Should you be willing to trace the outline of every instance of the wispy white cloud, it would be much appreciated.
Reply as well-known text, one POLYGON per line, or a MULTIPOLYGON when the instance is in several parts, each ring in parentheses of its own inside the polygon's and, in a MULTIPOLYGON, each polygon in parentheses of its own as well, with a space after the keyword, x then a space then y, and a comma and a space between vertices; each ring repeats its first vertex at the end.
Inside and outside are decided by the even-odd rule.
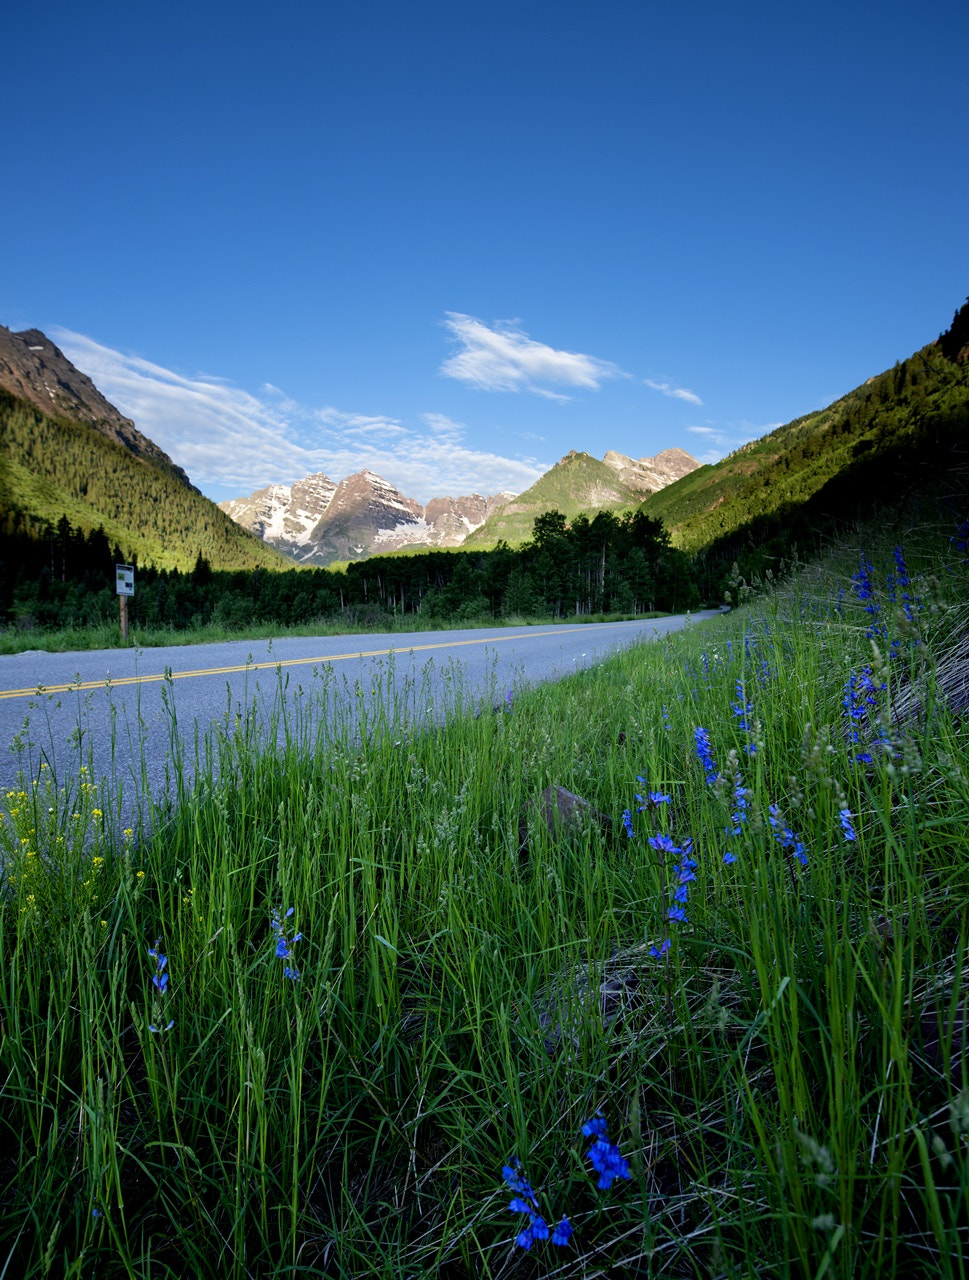
POLYGON ((728 443, 727 437, 720 431, 714 428, 707 426, 688 426, 686 429, 690 432, 703 436, 713 444, 724 445, 728 443))
MULTIPOLYGON (((334 439, 349 441, 362 436, 371 440, 379 438, 392 439, 409 434, 407 428, 403 426, 399 420, 379 415, 367 415, 344 412, 332 406, 328 406, 315 412, 315 418, 331 430, 334 439)), ((306 415, 301 406, 295 405, 293 417, 306 415)))
POLYGON ((572 397, 552 387, 567 387, 596 390, 604 380, 625 376, 619 366, 586 354, 559 350, 534 340, 511 323, 492 328, 471 316, 448 311, 445 325, 461 348, 441 364, 440 373, 481 390, 494 391, 527 391, 552 400, 565 401, 572 397))
POLYGON ((313 409, 266 382, 255 395, 212 375, 184 376, 145 359, 111 349, 82 334, 59 328, 52 335, 74 365, 90 376, 102 393, 181 466, 200 489, 215 500, 243 496, 270 483, 288 483, 322 470, 336 481, 366 468, 379 473, 409 496, 426 503, 431 497, 479 492, 519 491, 530 486, 550 465, 530 456, 511 458, 475 448, 466 441, 467 427, 442 415, 428 412, 413 426, 392 416, 363 414, 328 406, 313 409))
POLYGON ((421 416, 423 421, 438 438, 448 438, 453 440, 461 437, 466 429, 464 425, 457 422, 445 415, 437 413, 426 413, 421 416))
POLYGON ((703 403, 700 397, 688 389, 677 387, 667 382, 662 382, 650 379, 644 379, 644 384, 652 389, 660 392, 664 395, 684 401, 699 406, 703 403))
POLYGON ((690 425, 686 430, 699 436, 711 446, 706 452, 698 456, 698 460, 704 463, 712 463, 720 460, 729 453, 743 445, 757 439, 774 429, 780 423, 773 423, 759 428, 746 423, 724 429, 707 425, 690 425))
POLYGON ((700 463, 707 464, 716 462, 722 459, 729 450, 725 448, 726 440, 722 433, 710 427, 702 426, 688 426, 687 431, 699 435, 705 443, 711 446, 702 452, 695 455, 700 463))

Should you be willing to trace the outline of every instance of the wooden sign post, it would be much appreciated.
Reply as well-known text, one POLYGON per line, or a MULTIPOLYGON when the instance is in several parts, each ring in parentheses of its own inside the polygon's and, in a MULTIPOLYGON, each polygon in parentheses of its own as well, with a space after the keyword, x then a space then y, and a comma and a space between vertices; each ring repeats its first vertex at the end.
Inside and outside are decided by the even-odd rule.
POLYGON ((116 565, 116 590, 119 597, 120 611, 120 623, 122 642, 127 644, 128 638, 128 615, 127 604, 128 598, 134 594, 134 567, 127 565, 116 565))

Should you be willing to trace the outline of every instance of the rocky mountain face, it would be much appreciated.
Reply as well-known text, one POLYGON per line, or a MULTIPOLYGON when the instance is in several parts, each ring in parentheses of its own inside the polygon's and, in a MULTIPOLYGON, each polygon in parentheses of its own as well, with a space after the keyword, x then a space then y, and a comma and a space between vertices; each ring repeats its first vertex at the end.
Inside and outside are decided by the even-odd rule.
POLYGON ((655 492, 680 479, 698 468, 698 461, 685 451, 677 447, 662 451, 654 457, 645 457, 635 460, 610 450, 604 455, 603 462, 618 473, 623 483, 645 494, 655 492))
POLYGON ((382 477, 367 469, 336 483, 323 473, 317 473, 291 485, 271 485, 248 496, 218 504, 238 523, 301 563, 324 565, 340 560, 352 560, 409 547, 431 548, 456 546, 514 495, 507 493, 487 497, 477 494, 432 499, 425 507, 402 493, 382 477))
POLYGON ((0 386, 11 394, 31 404, 50 417, 66 419, 92 427, 145 461, 170 473, 192 488, 188 477, 159 446, 145 436, 98 391, 91 379, 77 369, 56 345, 39 330, 33 329, 15 333, 0 324, 0 386))
POLYGON ((312 532, 334 495, 337 485, 321 471, 290 485, 276 484, 257 490, 248 497, 230 500, 218 504, 233 520, 286 554, 298 559, 302 558, 312 532))
POLYGON ((322 565, 405 549, 492 545, 500 538, 514 545, 530 539, 534 517, 546 510, 558 509, 570 519, 581 513, 636 507, 644 498, 695 470, 699 463, 682 449, 671 449, 635 460, 610 450, 601 462, 584 453, 570 452, 525 493, 433 498, 425 507, 409 498, 382 477, 366 469, 337 484, 321 472, 291 485, 271 485, 248 496, 218 504, 237 522, 300 563, 322 565))
POLYGON ((447 497, 432 499, 425 508, 424 518, 428 525, 439 534, 438 546, 460 546, 472 532, 479 527, 492 515, 513 500, 515 495, 507 491, 487 497, 476 493, 458 498, 447 497))

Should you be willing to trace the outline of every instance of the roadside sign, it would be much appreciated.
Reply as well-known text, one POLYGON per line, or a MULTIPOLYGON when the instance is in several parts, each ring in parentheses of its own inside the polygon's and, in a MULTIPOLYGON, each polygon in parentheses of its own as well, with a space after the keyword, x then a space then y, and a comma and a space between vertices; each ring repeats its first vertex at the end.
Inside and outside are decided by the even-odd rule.
POLYGON ((116 593, 120 596, 134 596, 134 567, 129 565, 116 565, 116 593))

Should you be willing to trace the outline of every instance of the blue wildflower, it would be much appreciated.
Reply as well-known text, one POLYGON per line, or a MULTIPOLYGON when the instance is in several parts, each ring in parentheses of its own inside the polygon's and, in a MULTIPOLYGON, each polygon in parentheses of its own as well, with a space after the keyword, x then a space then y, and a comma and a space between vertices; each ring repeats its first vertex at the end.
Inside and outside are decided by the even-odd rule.
MULTIPOLYGON (((666 919, 677 923, 687 922, 684 906, 688 899, 687 885, 695 879, 696 862, 689 855, 692 849, 692 842, 689 837, 684 842, 682 847, 678 847, 667 833, 660 833, 647 839, 650 846, 661 855, 680 855, 680 861, 672 873, 677 886, 672 895, 673 905, 667 910, 666 919)), ((651 955, 663 954, 670 944, 667 939, 662 952, 657 952, 655 948, 651 948, 651 955)))
POLYGON ((630 838, 635 838, 635 833, 632 822, 630 811, 627 809, 623 811, 622 818, 622 822, 627 835, 630 838))
POLYGON ((533 1215, 529 1224, 516 1238, 516 1245, 528 1251, 534 1241, 549 1238, 549 1231, 544 1219, 537 1215, 533 1215))
MULTIPOLYGON (((645 798, 639 794, 635 794, 635 799, 640 802, 638 811, 642 812, 647 809, 654 809, 661 805, 670 803, 671 799, 670 795, 658 791, 648 790, 645 798)), ((646 779, 640 775, 637 775, 637 780, 646 787, 646 779)))
POLYGON ((607 1122, 600 1111, 591 1119, 583 1124, 581 1132, 584 1136, 597 1138, 606 1137, 608 1132, 607 1122))
POLYGON ((567 1245, 573 1232, 573 1229, 567 1218, 563 1216, 551 1236, 551 1242, 556 1245, 563 1247, 567 1245))
POLYGON ((164 1010, 164 998, 167 993, 169 974, 167 970, 168 958, 161 950, 161 939, 156 939, 154 946, 148 950, 148 955, 153 961, 154 972, 151 979, 154 990, 152 1002, 152 1016, 155 1021, 149 1024, 149 1031, 155 1035, 169 1030, 174 1026, 174 1020, 170 1020, 166 1025, 162 1025, 162 1017, 164 1010))
POLYGON ((697 862, 690 856, 692 852, 692 838, 687 837, 678 851, 681 855, 681 859, 676 871, 680 883, 695 880, 694 873, 697 867, 697 862))
MULTIPOLYGON (((894 555, 898 585, 901 589, 901 598, 904 615, 910 623, 915 621, 914 608, 921 608, 921 600, 910 591, 912 585, 901 547, 894 547, 894 555)), ((898 647, 899 641, 893 642, 898 647)))
POLYGON ((631 1179, 628 1163, 621 1157, 618 1146, 609 1142, 607 1124, 600 1112, 581 1127, 584 1136, 597 1139, 586 1154, 595 1171, 599 1174, 598 1188, 604 1190, 608 1190, 614 1180, 621 1179, 631 1179))
MULTIPOLYGON (((849 724, 848 737, 851 744, 859 744, 862 740, 862 730, 869 728, 872 714, 878 707, 878 695, 886 689, 885 683, 875 684, 871 666, 867 664, 860 672, 852 674, 844 686, 843 701, 844 712, 849 724)), ((854 753, 854 760, 859 763, 872 763, 872 757, 868 750, 854 753)))
MULTIPOLYGON (((502 1171, 502 1177, 510 1189, 529 1199, 537 1209, 537 1203, 534 1192, 530 1184, 520 1172, 520 1163, 517 1159, 513 1165, 504 1165, 502 1171)), ((526 1208, 523 1212, 528 1212, 526 1208)))
POLYGON ((617 1147, 599 1140, 590 1150, 588 1157, 594 1168, 600 1175, 598 1185, 599 1189, 606 1190, 611 1186, 612 1182, 621 1178, 630 1179, 631 1174, 627 1163, 620 1155, 617 1147))
POLYGON ((775 839, 781 844, 783 848, 790 849, 794 858, 803 866, 807 866, 809 862, 805 845, 790 827, 786 825, 780 810, 778 806, 772 804, 769 808, 769 821, 775 833, 775 839))
POLYGON ((735 776, 735 782, 733 795, 735 808, 731 816, 731 824, 725 828, 725 832, 728 836, 741 834, 742 827, 746 820, 748 805, 748 794, 745 788, 740 773, 735 776))
POLYGON ((855 586, 856 595, 860 602, 871 601, 875 595, 871 577, 873 570, 873 566, 866 558, 862 552, 859 561, 859 570, 851 576, 855 586))
POLYGON ((884 629, 878 621, 881 613, 881 608, 875 598, 874 588, 872 580, 873 566, 861 553, 858 570, 852 577, 857 597, 862 602, 872 621, 867 630, 866 635, 870 638, 883 633, 884 629))
MULTIPOLYGON (((509 1210, 514 1213, 528 1215, 529 1222, 516 1237, 516 1243, 521 1249, 529 1250, 535 1241, 549 1239, 550 1234, 548 1225, 538 1211, 538 1202, 532 1186, 522 1174, 520 1162, 516 1159, 513 1164, 503 1166, 502 1177, 509 1188, 516 1194, 509 1204, 509 1210)), ((552 1244, 566 1245, 573 1229, 564 1216, 551 1235, 552 1244)))
POLYGON ((736 699, 731 702, 731 709, 733 714, 738 720, 741 729, 748 732, 750 727, 749 720, 754 714, 753 704, 746 698, 743 681, 738 678, 735 682, 736 699))
POLYGON ((651 945, 649 949, 650 956, 654 958, 658 958, 666 954, 669 950, 671 946, 671 939, 667 937, 663 941, 658 948, 656 945, 651 945))
POLYGON ((718 775, 718 771, 713 758, 709 734, 705 728, 697 727, 694 734, 696 753, 703 767, 708 784, 712 784, 718 775))
MULTIPOLYGON (((276 958, 287 960, 292 958, 292 946, 302 939, 302 933, 298 932, 291 937, 287 937, 287 931, 283 922, 291 917, 294 913, 295 908, 291 907, 281 916, 281 909, 275 909, 271 916, 271 926, 276 936, 274 953, 276 958)), ((301 977, 299 971, 286 964, 283 969, 284 976, 293 981, 298 981, 301 977)))
POLYGON ((853 816, 849 808, 846 807, 839 810, 839 820, 844 838, 846 842, 854 842, 857 838, 853 823, 853 816))
POLYGON ((736 862, 737 858, 735 854, 729 851, 725 851, 723 855, 723 861, 725 865, 730 865, 736 862))
POLYGON ((680 852, 673 842, 670 836, 664 833, 659 833, 655 836, 648 838, 648 842, 651 847, 658 852, 663 853, 676 853, 680 852))

